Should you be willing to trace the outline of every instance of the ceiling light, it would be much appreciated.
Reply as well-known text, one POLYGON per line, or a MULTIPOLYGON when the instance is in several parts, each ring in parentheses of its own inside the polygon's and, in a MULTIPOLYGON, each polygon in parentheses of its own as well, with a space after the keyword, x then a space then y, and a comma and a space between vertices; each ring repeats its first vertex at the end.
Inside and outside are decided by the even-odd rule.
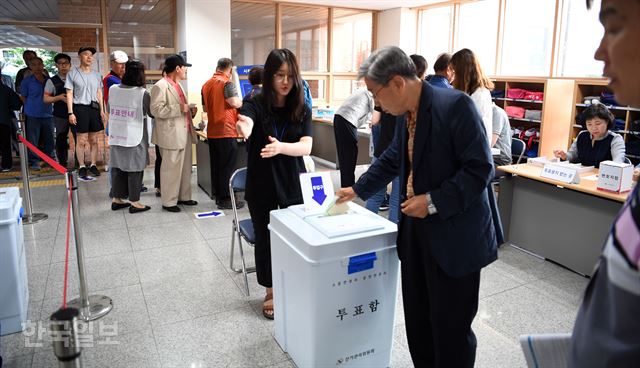
POLYGON ((128 22, 127 24, 131 26, 137 26, 138 24, 138 22, 128 22))
POLYGON ((133 8, 133 4, 121 4, 120 7, 120 9, 125 10, 131 10, 133 8))
POLYGON ((150 11, 156 6, 154 5, 142 5, 140 8, 141 10, 146 11, 150 11))

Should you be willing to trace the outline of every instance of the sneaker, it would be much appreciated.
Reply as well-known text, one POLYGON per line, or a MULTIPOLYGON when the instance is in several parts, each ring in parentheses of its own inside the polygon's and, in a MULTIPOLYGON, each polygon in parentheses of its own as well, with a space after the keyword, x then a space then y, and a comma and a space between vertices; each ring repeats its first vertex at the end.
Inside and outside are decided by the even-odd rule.
MULTIPOLYGON (((229 210, 233 209, 233 207, 230 199, 224 199, 219 202, 216 202, 218 209, 225 209, 229 210)), ((245 203, 245 202, 240 200, 236 200, 236 209, 240 209, 244 207, 245 203)))
POLYGON ((95 165, 92 165, 89 170, 92 176, 99 176, 101 175, 99 170, 98 169, 95 165))
POLYGON ((31 170, 36 171, 40 171, 41 169, 40 165, 38 164, 34 164, 30 166, 31 170))
POLYGON ((0 171, 3 172, 9 172, 13 169, 11 168, 2 168, 0 171))
POLYGON ((80 167, 80 169, 78 171, 78 176, 82 178, 88 177, 87 168, 83 166, 84 167, 80 167))

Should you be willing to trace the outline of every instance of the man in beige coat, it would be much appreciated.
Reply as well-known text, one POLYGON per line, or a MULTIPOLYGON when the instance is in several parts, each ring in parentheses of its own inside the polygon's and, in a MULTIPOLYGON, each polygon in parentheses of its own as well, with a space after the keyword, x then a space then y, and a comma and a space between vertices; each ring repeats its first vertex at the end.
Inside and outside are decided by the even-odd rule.
POLYGON ((155 118, 155 124, 152 135, 152 142, 160 147, 162 162, 160 170, 160 175, 162 186, 161 196, 163 209, 172 212, 181 212, 179 205, 197 205, 197 202, 191 199, 191 183, 192 145, 197 141, 191 119, 195 113, 195 108, 190 109, 185 93, 178 81, 186 79, 187 67, 192 66, 179 55, 172 55, 166 58, 164 70, 166 76, 157 82, 151 89, 151 111, 155 118))

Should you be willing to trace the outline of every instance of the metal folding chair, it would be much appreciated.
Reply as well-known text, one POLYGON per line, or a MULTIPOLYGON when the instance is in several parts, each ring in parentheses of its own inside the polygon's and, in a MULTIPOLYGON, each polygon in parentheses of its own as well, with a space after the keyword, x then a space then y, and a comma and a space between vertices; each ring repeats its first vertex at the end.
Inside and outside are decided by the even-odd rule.
POLYGON ((511 149, 512 152, 512 156, 516 156, 518 157, 514 164, 520 164, 524 154, 526 150, 526 145, 524 141, 520 139, 516 138, 512 138, 511 149))
POLYGON ((234 192, 244 192, 246 185, 246 167, 235 170, 229 181, 229 188, 230 196, 234 218, 232 222, 232 232, 230 252, 230 267, 234 272, 243 274, 245 286, 246 296, 250 296, 247 274, 255 271, 255 267, 247 267, 245 260, 243 246, 243 238, 252 248, 255 244, 255 235, 252 220, 248 219, 240 220, 238 214, 234 192), (236 236, 238 240, 238 246, 241 262, 241 268, 237 268, 234 264, 234 258, 235 254, 234 250, 236 236))

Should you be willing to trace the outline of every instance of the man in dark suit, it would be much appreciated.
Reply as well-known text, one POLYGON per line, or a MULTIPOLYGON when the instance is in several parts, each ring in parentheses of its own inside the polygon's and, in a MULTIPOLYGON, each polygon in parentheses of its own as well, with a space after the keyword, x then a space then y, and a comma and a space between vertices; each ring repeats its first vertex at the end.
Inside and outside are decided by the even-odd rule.
POLYGON ((386 47, 374 52, 360 67, 359 74, 376 100, 386 112, 400 117, 392 144, 359 180, 353 187, 338 190, 339 203, 358 197, 365 199, 374 194, 399 174, 401 182, 401 210, 397 242, 398 254, 401 262, 403 299, 408 345, 415 367, 473 367, 477 343, 471 325, 477 311, 480 276, 480 269, 497 259, 496 238, 489 205, 487 187, 493 175, 493 162, 482 121, 471 99, 463 93, 448 89, 436 89, 416 77, 414 67, 408 56, 397 47, 386 47))
POLYGON ((22 104, 22 103, 18 95, 8 86, 0 82, 0 156, 2 156, 0 163, 0 171, 5 172, 12 170, 11 141, 11 136, 12 134, 11 125, 15 116, 14 111, 19 110, 22 104))

